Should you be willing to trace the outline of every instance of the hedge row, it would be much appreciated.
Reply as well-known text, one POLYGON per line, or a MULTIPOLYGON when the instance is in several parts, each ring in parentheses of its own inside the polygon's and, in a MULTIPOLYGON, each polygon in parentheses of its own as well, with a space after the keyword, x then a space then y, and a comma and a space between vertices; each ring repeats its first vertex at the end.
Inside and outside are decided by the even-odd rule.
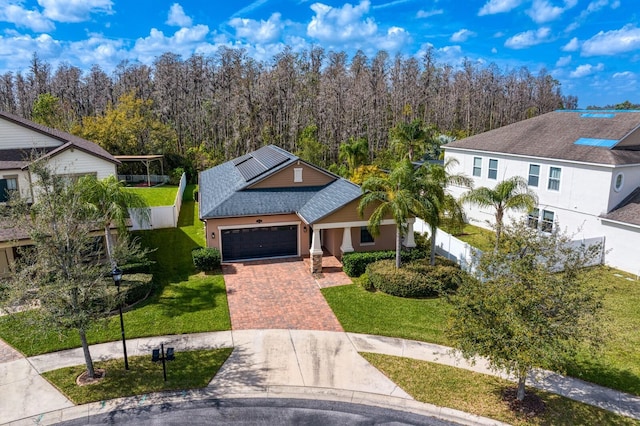
POLYGON ((212 271, 221 268, 221 255, 220 251, 216 248, 211 248, 199 247, 192 250, 192 257, 195 268, 201 271, 212 271))
MULTIPOLYGON (((423 260, 408 263, 397 269, 393 260, 382 260, 370 264, 366 270, 366 281, 365 286, 394 296, 412 298, 434 297, 456 291, 464 279, 465 273, 456 266, 438 264, 434 266, 428 264, 423 260)), ((445 259, 438 262, 443 263, 451 262, 445 259)))
MULTIPOLYGON (((385 251, 353 252, 345 253, 342 258, 343 270, 349 277, 358 277, 364 273, 368 265, 379 260, 390 259, 395 259, 396 254, 396 250, 389 250, 385 251)), ((409 262, 414 260, 426 258, 429 254, 427 250, 417 248, 410 250, 402 250, 401 255, 402 262, 409 262)))

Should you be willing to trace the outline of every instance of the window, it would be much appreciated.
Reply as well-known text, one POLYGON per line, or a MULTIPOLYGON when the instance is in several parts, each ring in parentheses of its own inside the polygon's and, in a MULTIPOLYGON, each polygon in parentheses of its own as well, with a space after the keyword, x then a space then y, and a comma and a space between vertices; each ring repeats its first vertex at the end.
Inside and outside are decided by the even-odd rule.
POLYGON ((366 226, 362 226, 360 229, 360 243, 363 244, 370 244, 374 243, 374 239, 370 232, 369 231, 366 226))
POLYGON ((6 202, 10 200, 11 193, 18 190, 17 181, 17 177, 7 177, 0 179, 0 202, 6 202))
POLYGON ((482 159, 481 157, 474 157, 473 164, 473 176, 480 177, 481 177, 482 159))
POLYGON ((622 189, 624 182, 624 177, 623 173, 618 173, 615 178, 614 186, 614 190, 617 192, 618 192, 622 189))
POLYGON ((7 186, 6 190, 9 191, 17 191, 18 189, 18 184, 17 177, 7 177, 6 180, 7 186))
POLYGON ((491 179, 497 179, 498 169, 498 160, 494 159, 490 159, 489 161, 488 178, 491 179))
POLYGON ((539 224, 539 210, 538 208, 534 208, 528 215, 527 222, 527 224, 530 228, 537 229, 539 224))
POLYGON ((551 190, 558 191, 560 186, 561 169, 556 167, 550 167, 548 186, 548 189, 551 190))
POLYGON ((543 210, 543 212, 541 224, 540 228, 542 232, 550 232, 553 230, 554 216, 554 212, 543 210))
POLYGON ((531 164, 530 164, 529 168, 528 185, 534 187, 538 187, 539 183, 540 167, 539 165, 531 164))
POLYGON ((299 183, 303 182, 302 174, 303 170, 302 168, 294 168, 294 183, 299 183))

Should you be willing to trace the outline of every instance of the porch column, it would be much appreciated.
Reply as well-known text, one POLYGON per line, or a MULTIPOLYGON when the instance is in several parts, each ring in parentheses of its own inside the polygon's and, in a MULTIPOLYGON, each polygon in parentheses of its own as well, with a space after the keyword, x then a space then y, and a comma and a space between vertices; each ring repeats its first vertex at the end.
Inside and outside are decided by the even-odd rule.
POLYGON ((352 245, 351 232, 351 227, 345 227, 343 231, 343 235, 341 247, 340 248, 342 253, 351 252, 355 251, 352 245))
POLYGON ((413 227, 415 222, 415 218, 411 218, 407 219, 407 234, 405 240, 405 247, 409 248, 413 248, 417 246, 416 245, 414 238, 414 232, 413 227))
POLYGON ((314 228, 312 236, 312 242, 310 251, 311 265, 311 273, 322 273, 322 257, 323 253, 321 245, 320 229, 314 228))

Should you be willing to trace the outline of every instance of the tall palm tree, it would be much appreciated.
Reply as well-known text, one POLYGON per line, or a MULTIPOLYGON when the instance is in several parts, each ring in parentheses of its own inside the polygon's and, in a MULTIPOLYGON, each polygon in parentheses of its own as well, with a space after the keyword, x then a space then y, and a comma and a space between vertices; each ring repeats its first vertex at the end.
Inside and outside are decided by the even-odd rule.
POLYGON ((390 130, 390 145, 394 152, 398 153, 402 153, 402 158, 407 158, 412 162, 416 153, 420 156, 424 153, 428 140, 430 136, 425 129, 421 120, 417 119, 409 123, 399 123, 390 130))
POLYGON ((94 209, 98 211, 102 218, 102 225, 104 229, 107 254, 112 266, 116 267, 113 248, 113 241, 111 233, 111 228, 113 224, 118 228, 119 232, 126 232, 127 228, 127 220, 129 217, 129 208, 131 208, 139 222, 145 223, 149 221, 150 213, 146 201, 139 195, 125 190, 123 182, 118 181, 117 177, 112 175, 108 177, 100 180, 92 175, 81 177, 79 184, 82 189, 82 196, 86 202, 93 206, 94 209))
POLYGON ((463 174, 454 174, 450 173, 450 169, 459 163, 455 158, 450 158, 443 164, 423 164, 415 175, 423 197, 428 198, 428 203, 433 207, 427 211, 431 213, 428 217, 420 217, 428 223, 431 229, 430 242, 431 247, 430 254, 430 264, 435 266, 436 236, 438 227, 442 224, 443 220, 447 219, 453 223, 464 223, 464 218, 463 209, 460 203, 450 194, 445 189, 450 185, 464 186, 468 188, 472 187, 473 181, 472 179, 463 174))
POLYGON ((414 216, 425 217, 431 214, 429 210, 434 207, 430 205, 430 199, 421 196, 416 185, 416 172, 409 159, 404 159, 389 174, 383 177, 373 176, 364 181, 362 188, 363 194, 358 207, 358 214, 362 217, 367 207, 372 205, 376 206, 369 219, 368 226, 370 233, 374 236, 379 235, 381 223, 386 217, 391 216, 396 224, 396 267, 401 268, 401 244, 402 238, 406 233, 406 225, 407 219, 414 216))
POLYGON ((459 202, 476 205, 480 207, 491 207, 495 209, 496 233, 495 250, 498 250, 503 224, 504 213, 508 210, 523 211, 527 212, 532 210, 537 205, 538 201, 536 193, 529 188, 526 180, 520 176, 515 176, 498 183, 493 189, 485 187, 473 189, 462 195, 459 202))

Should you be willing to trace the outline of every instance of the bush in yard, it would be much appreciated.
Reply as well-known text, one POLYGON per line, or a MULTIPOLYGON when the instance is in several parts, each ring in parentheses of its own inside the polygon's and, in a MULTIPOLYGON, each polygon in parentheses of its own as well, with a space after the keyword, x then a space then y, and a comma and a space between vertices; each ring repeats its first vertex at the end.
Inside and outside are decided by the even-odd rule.
POLYGON ((394 296, 412 298, 435 297, 447 293, 455 292, 464 278, 464 272, 457 267, 438 265, 430 266, 423 260, 406 263, 404 267, 398 269, 392 260, 382 260, 370 264, 366 270, 369 285, 380 291, 394 296))
POLYGON ((182 167, 178 167, 171 172, 169 179, 169 183, 172 185, 179 185, 182 175, 185 171, 182 167))
MULTIPOLYGON (((342 258, 343 270, 349 277, 358 277, 364 273, 368 265, 374 262, 385 259, 395 259, 396 252, 393 250, 389 250, 385 251, 353 252, 343 254, 342 258)), ((424 259, 428 257, 428 251, 424 249, 417 249, 403 250, 401 253, 402 262, 408 262, 419 259, 424 259)))
POLYGON ((221 256, 220 251, 216 248, 206 248, 200 247, 192 250, 192 257, 194 265, 198 270, 203 271, 212 271, 220 268, 221 264, 221 256))

